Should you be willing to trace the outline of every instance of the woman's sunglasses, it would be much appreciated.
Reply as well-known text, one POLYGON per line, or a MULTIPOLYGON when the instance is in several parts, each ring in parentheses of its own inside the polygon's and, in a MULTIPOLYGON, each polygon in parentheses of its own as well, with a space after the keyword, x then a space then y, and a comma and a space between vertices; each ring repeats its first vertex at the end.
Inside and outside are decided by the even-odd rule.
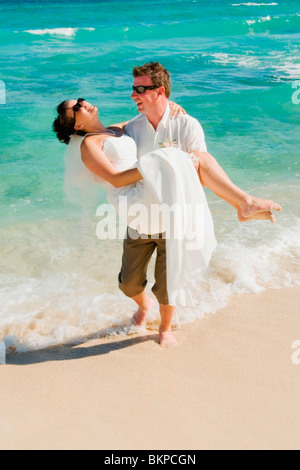
POLYGON ((78 99, 76 104, 69 108, 65 108, 64 111, 66 111, 68 109, 72 109, 74 112, 74 120, 75 118, 75 113, 83 106, 80 104, 86 100, 84 98, 80 98, 78 99))
POLYGON ((133 90, 137 92, 138 94, 142 94, 146 92, 148 90, 152 90, 158 88, 157 86, 132 86, 133 90))
POLYGON ((76 112, 83 106, 80 103, 85 101, 85 99, 83 98, 79 98, 77 101, 77 102, 72 108, 74 112, 76 112))

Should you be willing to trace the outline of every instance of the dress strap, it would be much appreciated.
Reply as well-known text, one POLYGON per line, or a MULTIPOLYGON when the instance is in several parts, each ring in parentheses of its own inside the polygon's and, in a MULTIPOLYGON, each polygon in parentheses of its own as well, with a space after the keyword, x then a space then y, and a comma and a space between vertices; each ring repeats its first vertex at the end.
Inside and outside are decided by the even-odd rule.
POLYGON ((112 133, 110 134, 114 136, 116 135, 115 132, 110 129, 107 129, 107 131, 96 133, 89 133, 85 134, 83 141, 87 136, 98 135, 106 135, 110 133, 112 133))

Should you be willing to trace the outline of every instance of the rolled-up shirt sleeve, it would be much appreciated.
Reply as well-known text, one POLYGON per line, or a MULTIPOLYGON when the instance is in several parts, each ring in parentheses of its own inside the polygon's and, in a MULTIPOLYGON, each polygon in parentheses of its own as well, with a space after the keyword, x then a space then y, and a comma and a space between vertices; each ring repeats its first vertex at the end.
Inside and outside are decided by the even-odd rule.
POLYGON ((187 152, 198 151, 203 152, 207 152, 207 148, 205 140, 205 135, 202 127, 198 120, 190 116, 187 122, 185 143, 186 147, 185 151, 187 152))

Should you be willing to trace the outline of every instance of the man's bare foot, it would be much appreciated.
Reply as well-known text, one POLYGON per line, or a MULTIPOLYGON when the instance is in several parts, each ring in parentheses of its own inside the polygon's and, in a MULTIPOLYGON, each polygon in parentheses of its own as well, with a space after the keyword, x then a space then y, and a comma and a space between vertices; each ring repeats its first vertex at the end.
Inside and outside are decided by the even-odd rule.
MULTIPOLYGON (((256 216, 255 219, 262 220, 257 218, 256 214, 263 213, 267 214, 273 211, 281 211, 282 209, 279 204, 272 201, 253 197, 249 196, 247 201, 242 204, 238 213, 239 219, 240 221, 240 217, 248 219, 251 217, 256 216)), ((264 217, 263 220, 269 220, 274 221, 267 217, 264 217)))
POLYGON ((172 347, 178 344, 176 339, 171 331, 172 330, 162 331, 160 329, 159 336, 159 343, 161 347, 167 348, 172 347))
POLYGON ((139 327, 145 327, 146 325, 146 318, 148 313, 152 308, 154 304, 154 302, 152 299, 148 298, 147 300, 147 304, 144 306, 139 308, 132 318, 132 324, 139 327))
POLYGON ((241 215, 241 211, 238 211, 238 218, 240 222, 247 222, 253 220, 268 220, 275 224, 276 220, 276 219, 274 215, 270 211, 264 212, 259 212, 248 217, 245 217, 241 215))

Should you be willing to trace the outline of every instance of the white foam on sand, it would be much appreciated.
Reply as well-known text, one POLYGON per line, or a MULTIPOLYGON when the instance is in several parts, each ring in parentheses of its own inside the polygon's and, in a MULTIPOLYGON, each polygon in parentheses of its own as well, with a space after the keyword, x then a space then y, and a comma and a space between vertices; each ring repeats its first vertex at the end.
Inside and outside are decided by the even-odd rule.
MULTIPOLYGON (((30 233, 27 240, 25 231, 22 241, 24 246, 18 243, 2 261, 3 272, 0 276, 0 340, 4 339, 9 353, 10 348, 20 351, 38 350, 53 345, 84 341, 92 337, 105 336, 112 334, 128 334, 131 317, 135 310, 135 304, 118 290, 117 279, 122 250, 122 242, 110 240, 87 244, 81 236, 77 245, 69 246, 70 231, 66 230, 67 240, 60 229, 60 236, 55 237, 53 232, 47 241, 46 234, 50 227, 39 228, 34 242, 30 233), (8 273, 12 271, 11 266, 18 267, 20 274, 8 273)), ((226 305, 230 296, 300 285, 300 218, 289 216, 287 223, 274 225, 269 223, 253 222, 246 224, 233 223, 226 231, 218 224, 217 236, 219 244, 214 254, 206 274, 191 281, 191 289, 195 304, 193 309, 177 307, 175 322, 180 324, 194 321, 206 314, 213 313, 226 305)), ((157 306, 148 319, 158 327, 159 317, 157 306)), ((149 292, 154 280, 152 267, 149 274, 149 292)))

